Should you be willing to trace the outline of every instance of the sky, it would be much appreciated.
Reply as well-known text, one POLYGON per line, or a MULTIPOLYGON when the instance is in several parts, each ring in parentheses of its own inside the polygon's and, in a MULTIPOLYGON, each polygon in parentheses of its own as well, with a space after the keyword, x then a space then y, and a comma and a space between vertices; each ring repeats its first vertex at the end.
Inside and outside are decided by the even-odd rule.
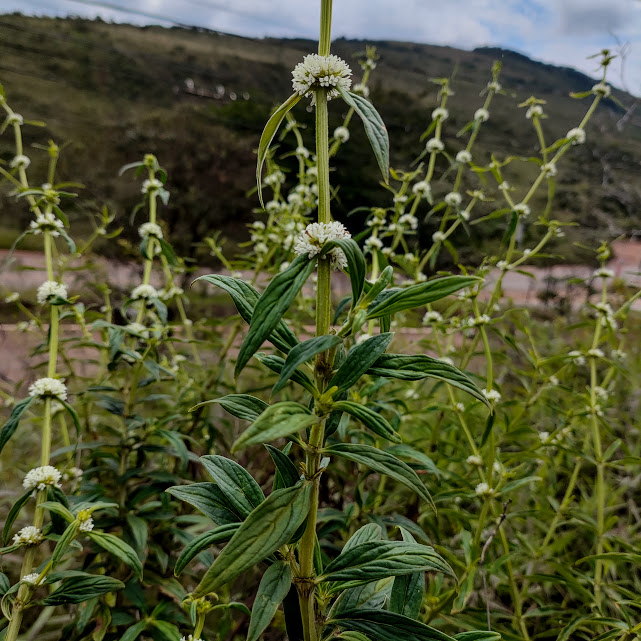
MULTIPOLYGON (((587 58, 605 48, 627 53, 611 66, 610 82, 641 96, 641 0, 335 0, 332 36, 376 40, 398 40, 450 46, 469 50, 479 46, 498 46, 520 52, 540 61, 573 67, 593 76, 597 67, 596 60, 587 58)), ((317 40, 320 0, 104 0, 0 0, 0 11, 42 15, 99 17, 108 21, 166 25, 179 24, 200 26, 223 32, 247 36, 304 37, 317 40)))

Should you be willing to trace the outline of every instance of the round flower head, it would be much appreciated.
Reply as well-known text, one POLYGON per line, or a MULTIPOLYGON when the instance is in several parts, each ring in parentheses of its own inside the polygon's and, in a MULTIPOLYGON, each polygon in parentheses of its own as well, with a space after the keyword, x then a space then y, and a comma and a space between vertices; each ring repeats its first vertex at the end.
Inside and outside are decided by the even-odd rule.
POLYGON ((33 491, 38 490, 44 490, 48 486, 60 488, 60 481, 62 477, 61 473, 54 467, 50 465, 44 466, 32 469, 26 474, 22 484, 24 489, 33 491))
POLYGON ((65 299, 67 298, 67 289, 63 284, 55 281, 46 281, 40 285, 37 291, 37 302, 42 305, 48 302, 53 298, 58 297, 65 299))
POLYGON ((437 231, 433 233, 432 238, 433 243, 445 241, 446 237, 445 232, 437 231))
POLYGON ((141 190, 142 193, 145 194, 152 192, 157 191, 162 188, 162 184, 160 180, 153 178, 151 179, 147 179, 142 183, 141 190))
POLYGON ((368 98, 370 93, 370 92, 369 88, 365 85, 361 83, 358 83, 353 86, 352 91, 364 97, 364 98, 368 98))
POLYGON ((551 177, 556 176, 557 172, 557 169, 555 163, 551 162, 547 163, 546 163, 541 166, 541 170, 544 174, 547 177, 551 177))
POLYGON ((490 487, 487 482, 481 482, 476 486, 475 491, 476 495, 482 498, 488 498, 494 494, 494 489, 490 487))
POLYGON ((435 138, 431 138, 433 139, 428 140, 426 144, 426 150, 431 153, 434 152, 440 152, 444 150, 444 146, 443 142, 435 138))
POLYGON ((263 182, 267 186, 273 186, 284 183, 285 179, 284 173, 279 170, 277 170, 266 176, 263 182))
POLYGON ((204 641, 200 638, 194 638, 193 635, 189 634, 191 635, 181 637, 180 641, 204 641))
POLYGON ((94 528, 94 522, 91 516, 85 517, 87 518, 80 519, 81 512, 78 516, 80 521, 79 531, 84 532, 91 532, 94 528))
POLYGON ((297 64, 292 73, 292 84, 294 91, 307 97, 312 96, 312 104, 315 104, 315 91, 323 89, 327 90, 327 100, 339 96, 337 86, 348 92, 351 86, 351 69, 342 59, 335 55, 323 56, 316 54, 310 54, 305 56, 302 62, 297 64))
POLYGON ((471 153, 467 150, 462 150, 457 153, 456 158, 456 162, 462 164, 468 164, 472 161, 472 157, 471 153))
POLYGON ((49 377, 45 377, 36 380, 29 388, 29 395, 35 397, 43 398, 50 397, 63 401, 67 400, 67 389, 65 385, 61 380, 49 377))
POLYGON ((573 128, 566 133, 566 138, 571 141, 571 144, 576 145, 583 144, 586 139, 586 133, 584 129, 578 128, 573 128))
POLYGON ((431 192, 431 186, 427 181, 423 180, 418 182, 414 184, 412 188, 412 192, 418 196, 423 197, 427 197, 431 192))
POLYGON ((426 312, 421 322, 425 325, 432 323, 442 322, 443 319, 441 314, 439 312, 431 310, 426 312))
POLYGON ((30 159, 25 155, 20 154, 15 156, 10 163, 10 168, 20 168, 27 169, 31 163, 30 159))
POLYGON ((35 221, 31 221, 29 227, 32 234, 37 235, 41 233, 48 232, 54 237, 58 237, 60 234, 60 230, 64 228, 64 223, 52 213, 49 212, 44 214, 38 213, 37 212, 35 221))
POLYGON ((302 146, 298 146, 295 151, 295 154, 303 158, 309 158, 310 154, 310 152, 306 147, 302 146))
POLYGON ((345 142, 349 140, 350 135, 349 131, 346 127, 340 126, 334 130, 333 137, 341 142, 345 142))
POLYGON ((592 87, 592 92, 599 95, 603 97, 608 97, 611 93, 611 87, 603 82, 599 82, 592 87))
POLYGON ((445 120, 449 117, 449 113, 447 109, 440 107, 435 109, 434 109, 431 116, 432 116, 432 120, 436 120, 440 119, 445 120))
POLYGON ((5 297, 5 300, 4 298, 5 303, 11 303, 19 301, 20 297, 19 293, 17 292, 11 292, 10 294, 5 297))
POLYGON ((452 207, 459 207, 462 201, 462 197, 460 193, 456 192, 450 192, 444 196, 444 200, 446 204, 452 207))
POLYGON ((493 390, 487 390, 485 389, 481 391, 488 401, 492 402, 497 402, 501 399, 501 395, 498 391, 491 389, 493 390))
POLYGON ((519 204, 515 204, 513 209, 516 214, 524 218, 528 216, 531 212, 530 208, 527 204, 523 203, 517 203, 519 204))
POLYGON ((470 455, 466 460, 466 464, 480 467, 483 465, 483 461, 481 457, 478 455, 470 455))
POLYGON ((474 115, 474 120, 477 121, 482 121, 484 122, 488 120, 490 116, 489 112, 485 109, 483 108, 479 108, 481 109, 477 109, 474 115))
MULTIPOLYGON (((298 255, 306 255, 310 258, 317 256, 321 251, 325 243, 334 240, 342 239, 352 237, 341 223, 333 221, 329 223, 311 223, 296 237, 294 244, 294 252, 298 255)), ((336 269, 342 269, 347 266, 347 262, 344 252, 339 248, 334 248, 325 255, 330 257, 332 266, 336 269)))
POLYGON ((601 267, 593 272, 593 276, 596 278, 598 277, 606 279, 607 278, 613 278, 615 274, 613 270, 603 267, 601 267))
POLYGON ((497 92, 501 90, 502 86, 496 81, 489 81, 487 85, 487 90, 497 92))
POLYGON ((416 230, 418 226, 418 219, 410 213, 406 213, 399 217, 399 224, 404 225, 408 225, 412 230, 416 230))
POLYGON ((161 228, 157 223, 148 222, 141 225, 138 229, 139 235, 143 238, 151 236, 159 239, 163 239, 163 233, 161 228))
POLYGON ((37 545, 41 542, 43 537, 40 529, 34 526, 26 526, 13 536, 13 545, 26 546, 37 545))
POLYGON ((145 300, 149 299, 158 298, 158 293, 156 289, 152 286, 147 284, 141 284, 136 287, 131 293, 130 297, 134 300, 145 299, 145 300))
POLYGON ((7 123, 13 125, 18 124, 16 125, 21 125, 25 122, 21 114, 15 112, 13 113, 7 117, 7 123))
POLYGON ((539 105, 531 105, 526 112, 526 119, 530 119, 534 117, 541 117, 543 114, 543 110, 541 106, 539 105))
POLYGON ((36 586, 40 584, 39 577, 40 577, 39 573, 35 572, 37 573, 31 573, 26 575, 22 577, 21 581, 29 585, 36 586))

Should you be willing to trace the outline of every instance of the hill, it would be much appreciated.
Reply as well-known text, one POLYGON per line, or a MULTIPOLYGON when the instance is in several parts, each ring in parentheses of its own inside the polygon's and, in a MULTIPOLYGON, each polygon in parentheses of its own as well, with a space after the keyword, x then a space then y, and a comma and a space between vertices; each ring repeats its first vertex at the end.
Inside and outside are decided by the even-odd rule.
MULTIPOLYGON (((52 138, 60 144, 68 143, 60 163, 61 178, 85 183, 79 205, 69 213, 80 221, 106 203, 124 220, 139 198, 138 187, 127 177, 117 177, 118 167, 153 152, 167 170, 172 197, 163 216, 180 251, 192 254, 199 239, 217 229, 240 241, 247 235, 241 223, 252 220, 252 208, 258 205, 255 193, 246 198, 254 183, 255 147, 270 110, 291 93, 291 70, 316 44, 306 40, 250 39, 198 29, 128 26, 81 19, 32 18, 14 14, 0 16, 0 80, 14 109, 28 119, 46 120, 47 131, 25 127, 26 145, 52 138)), ((514 52, 486 47, 469 52, 452 48, 397 42, 373 42, 382 58, 371 79, 371 98, 390 130, 392 166, 406 170, 422 149, 419 139, 436 104, 436 87, 429 78, 456 75, 444 137, 448 148, 462 148, 455 136, 481 104, 480 91, 486 86, 494 59, 503 62, 501 81, 507 95, 497 96, 476 148, 475 161, 489 160, 491 152, 529 156, 537 151, 536 137, 518 104, 532 94, 547 101, 545 127, 550 141, 578 124, 590 102, 570 99, 569 91, 588 91, 595 81, 575 70, 538 63, 514 52)), ((641 120, 633 115, 622 130, 616 128, 625 110, 611 101, 603 104, 588 128, 587 144, 572 150, 559 173, 555 217, 580 223, 568 240, 589 243, 641 227, 641 191, 637 182, 641 153, 641 120)), ((351 139, 336 159, 333 181, 339 188, 336 215, 339 219, 358 205, 389 205, 388 193, 379 186, 376 168, 359 123, 354 123, 351 139)), ((3 192, 0 202, 4 237, 25 225, 28 215, 3 192)), ((366 46, 362 41, 337 40, 332 50, 347 60, 360 77, 354 55, 366 46)), ((12 156, 10 136, 0 137, 0 157, 7 162, 12 156)), ((473 252, 492 242, 500 230, 490 227, 481 234, 487 240, 474 244, 473 252)), ((45 154, 31 153, 35 169, 44 172, 45 154)), ((298 121, 311 123, 311 114, 301 106, 296 113, 298 121)), ((615 90, 614 96, 626 106, 634 101, 630 95, 615 90)), ((518 187, 528 174, 520 169, 509 180, 518 187)), ((341 111, 331 103, 331 126, 340 122, 341 111)), ((581 251, 567 245, 565 252, 581 260, 581 251)), ((284 141, 281 152, 291 151, 291 142, 284 141)))

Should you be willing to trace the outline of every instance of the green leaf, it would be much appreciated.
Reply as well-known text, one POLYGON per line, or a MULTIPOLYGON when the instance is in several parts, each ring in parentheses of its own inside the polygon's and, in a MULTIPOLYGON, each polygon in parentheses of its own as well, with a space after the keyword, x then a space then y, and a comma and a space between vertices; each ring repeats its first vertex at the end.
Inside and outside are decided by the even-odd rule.
MULTIPOLYGON (((300 475, 296 467, 287 455, 286 451, 282 451, 269 444, 264 444, 269 453, 276 467, 276 475, 274 481, 274 490, 284 487, 293 487, 300 479, 300 475), (277 479, 280 475, 280 480, 277 479)), ((289 442, 287 447, 292 446, 289 442)))
POLYGON ((2 536, 3 546, 8 541, 11 529, 22 508, 29 500, 33 490, 29 490, 16 501, 11 508, 7 517, 3 529, 2 536))
POLYGON ((288 113, 301 99, 302 95, 297 92, 291 95, 271 116, 265 126, 259 142, 257 164, 256 175, 258 194, 261 205, 264 207, 262 193, 262 169, 267 156, 268 149, 282 122, 288 113))
POLYGON ((106 576, 92 576, 90 577, 83 576, 79 577, 72 577, 63 581, 61 585, 48 596, 40 602, 45 605, 77 604, 107 593, 117 591, 125 588, 125 584, 114 578, 106 576))
POLYGON ((364 98, 354 93, 346 91, 340 87, 336 87, 345 102, 356 111, 363 123, 367 135, 373 150, 384 180, 386 184, 389 182, 389 139, 387 130, 380 116, 371 103, 364 98))
POLYGON ((388 475, 411 489, 434 508, 432 498, 415 471, 399 459, 388 453, 371 446, 343 443, 324 449, 323 453, 330 456, 335 455, 366 466, 379 473, 388 475))
POLYGON ((117 557, 132 569, 135 573, 138 579, 142 581, 143 570, 141 562, 133 548, 126 543, 121 539, 111 534, 99 532, 88 532, 87 534, 91 540, 111 554, 117 557))
MULTIPOLYGON (((500 641, 501 636, 498 632, 483 630, 477 631, 468 631, 456 634, 454 637, 457 641, 500 641)), ((560 641, 560 639, 556 640, 560 641)))
POLYGON ((241 346, 235 369, 235 376, 237 377, 249 360, 261 346, 280 322, 283 316, 314 269, 317 262, 305 256, 297 256, 286 270, 276 275, 270 282, 256 304, 250 324, 249 332, 241 346))
MULTIPOLYGON (((260 353, 255 355, 259 361, 271 370, 279 374, 281 373, 285 365, 285 359, 279 356, 273 355, 268 355, 260 353)), ((295 369, 290 377, 290 379, 300 385, 311 394, 314 395, 319 393, 310 377, 303 370, 295 369)))
POLYGON ((63 504, 56 501, 45 501, 39 505, 40 508, 49 510, 49 511, 62 517, 68 522, 73 522, 75 518, 74 514, 63 504))
POLYGON ((393 333, 383 333, 372 337, 361 343, 353 347, 349 352, 345 360, 328 384, 328 388, 335 386, 339 389, 334 393, 334 397, 338 397, 343 392, 349 390, 358 380, 375 362, 388 346, 393 337, 393 333))
POLYGON ((127 630, 123 635, 119 641, 135 641, 146 628, 149 622, 145 619, 136 623, 136 624, 129 628, 127 630))
POLYGON ((332 249, 336 247, 340 248, 343 252, 347 260, 351 287, 352 291, 352 299, 354 306, 359 299, 363 290, 367 268, 364 256, 357 242, 352 238, 340 239, 327 242, 324 244, 320 255, 324 255, 332 249))
MULTIPOLYGON (((391 592, 388 610, 406 616, 412 619, 418 619, 423 598, 425 591, 425 571, 396 577, 391 592)), ((400 530, 404 541, 412 543, 415 543, 415 539, 408 531, 401 527, 400 530)))
POLYGON ((417 308, 443 298, 459 290, 476 284, 481 280, 477 277, 459 276, 454 275, 440 278, 429 281, 412 285, 406 288, 392 288, 382 291, 367 309, 367 319, 374 319, 393 314, 403 310, 417 308))
MULTIPOLYGON (((231 297, 239 313, 245 322, 250 323, 253 315, 255 306, 260 296, 259 292, 249 284, 238 278, 213 274, 199 277, 195 281, 204 280, 225 290, 231 297)), ((297 338, 285 322, 281 320, 267 339, 278 349, 287 353, 291 347, 298 343, 297 338)))
POLYGON ((208 455, 200 458, 205 468, 221 490, 229 502, 244 519, 255 508, 264 501, 265 497, 260 487, 250 474, 236 462, 219 455, 208 455))
POLYGON ((441 380, 468 393, 489 406, 489 403, 479 387, 465 374, 455 367, 438 359, 425 355, 382 354, 368 371, 367 374, 410 381, 415 381, 430 378, 441 380))
POLYGON ((332 404, 332 409, 346 412, 363 423, 367 427, 379 436, 395 443, 400 443, 402 439, 387 420, 375 411, 363 405, 349 401, 339 401, 332 404))
POLYGON ((52 569, 58 565, 62 559, 65 553, 75 538, 78 532, 79 523, 74 520, 66 529, 55 546, 51 560, 51 565, 52 569))
POLYGON ((280 376, 272 391, 273 396, 282 389, 298 367, 320 353, 330 349, 342 343, 342 339, 335 335, 324 335, 315 337, 298 344, 291 349, 285 361, 285 364, 280 373, 280 376))
POLYGON ((273 440, 289 435, 311 426, 319 421, 319 417, 313 414, 303 405, 290 401, 285 401, 269 406, 237 440, 233 445, 231 451, 235 452, 250 445, 273 440))
POLYGON ((230 394, 220 398, 202 402, 192 407, 189 412, 207 404, 215 403, 219 404, 229 413, 238 418, 251 421, 255 420, 269 405, 257 397, 246 394, 230 394))
POLYGON ((278 607, 289 591, 292 577, 289 563, 280 561, 271 565, 266 571, 261 580, 252 609, 250 623, 246 641, 257 641, 263 632, 271 622, 278 607))
POLYGON ((398 576, 427 571, 439 571, 451 576, 455 576, 453 571, 444 559, 434 551, 432 547, 416 543, 401 541, 367 541, 351 547, 347 552, 341 553, 335 560, 326 567, 323 576, 319 577, 319 581, 342 581, 369 582, 392 576, 398 576))
POLYGON ((242 519, 241 515, 237 514, 232 506, 219 487, 214 483, 195 483, 190 485, 169 487, 166 491, 170 494, 181 500, 188 502, 199 510, 209 518, 217 525, 224 525, 237 522, 242 519))
POLYGON ((401 458, 407 459, 418 464, 426 470, 438 476, 442 475, 441 471, 437 468, 435 463, 425 454, 405 444, 399 444, 385 449, 386 451, 401 458))
POLYGON ((30 406, 37 398, 31 396, 20 401, 15 404, 7 421, 0 431, 0 453, 8 441, 13 435, 17 429, 20 420, 30 406))
POLYGON ((209 569, 193 593, 193 598, 199 598, 218 589, 277 550, 282 545, 288 542, 291 537, 305 519, 309 510, 312 490, 312 482, 305 482, 292 488, 286 488, 275 491, 249 515, 209 569))
POLYGON ((367 635, 374 641, 421 641, 452 641, 452 638, 436 629, 404 616, 383 610, 362 608, 358 610, 345 611, 326 622, 326 626, 336 626, 342 629, 360 632, 367 635))
POLYGON ((241 523, 233 523, 222 525, 208 532, 201 534, 188 543, 179 556, 174 567, 174 572, 175 576, 179 576, 190 561, 203 551, 218 543, 228 542, 239 527, 241 523))
POLYGON ((389 577, 379 581, 372 582, 346 589, 339 595, 332 607, 330 616, 351 610, 355 610, 363 608, 382 609, 389 599, 393 580, 393 577, 389 577))
POLYGON ((355 546, 368 542, 375 541, 380 541, 382 537, 382 529, 380 525, 374 523, 370 523, 361 527, 352 535, 343 548, 341 555, 345 553, 355 546))

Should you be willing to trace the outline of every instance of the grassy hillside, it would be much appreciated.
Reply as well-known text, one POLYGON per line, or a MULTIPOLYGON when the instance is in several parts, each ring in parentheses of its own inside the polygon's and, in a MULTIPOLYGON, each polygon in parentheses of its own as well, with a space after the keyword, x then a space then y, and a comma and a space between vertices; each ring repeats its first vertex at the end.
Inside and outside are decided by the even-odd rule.
MULTIPOLYGON (((45 120, 47 131, 26 127, 27 144, 49 138, 67 145, 60 166, 63 179, 84 182, 80 208, 70 213, 79 220, 105 203, 124 218, 140 198, 130 177, 118 178, 118 167, 149 152, 156 154, 169 173, 168 187, 172 194, 166 218, 179 250, 190 253, 201 236, 219 228, 235 239, 245 238, 243 223, 252 219, 257 196, 246 197, 254 182, 255 146, 270 109, 291 94, 290 71, 315 45, 305 40, 249 39, 201 30, 132 27, 77 19, 30 18, 4 14, 0 18, 0 78, 12 106, 27 119, 45 120), (194 91, 202 90, 203 97, 187 91, 193 82, 194 91)), ((451 48, 395 42, 375 42, 382 60, 372 77, 372 99, 390 130, 393 166, 405 170, 422 149, 419 138, 436 103, 436 87, 428 79, 455 73, 449 118, 445 128, 446 144, 455 151, 463 147, 455 135, 482 103, 478 95, 489 79, 493 60, 503 61, 502 83, 508 95, 497 95, 490 120, 479 138, 475 160, 488 159, 491 152, 529 156, 537 150, 536 139, 518 104, 532 94, 546 100, 548 139, 562 135, 581 120, 588 103, 571 99, 568 92, 588 90, 595 81, 576 71, 538 63, 513 52, 484 48, 469 53, 451 48)), ((621 132, 615 126, 625 111, 611 102, 604 104, 588 128, 588 143, 571 151, 559 174, 555 217, 582 223, 568 238, 588 242, 641 227, 641 195, 637 174, 641 157, 641 120, 632 118, 621 132)), ((338 187, 337 218, 361 204, 388 206, 387 192, 378 185, 377 171, 359 124, 354 122, 352 138, 336 159, 333 181, 338 187), (341 170, 350 165, 349 182, 341 170)), ((20 230, 29 214, 12 203, 5 191, 0 200, 2 226, 20 230)), ((357 80, 361 74, 353 55, 364 49, 364 42, 338 40, 333 50, 351 63, 357 80)), ((0 137, 0 159, 11 159, 10 136, 0 137)), ((516 186, 528 176, 516 169, 509 181, 516 186)), ((312 115, 300 106, 295 116, 306 123, 312 115)), ((485 234, 489 244, 502 230, 488 227, 485 234)), ((340 106, 329 105, 336 125, 341 117, 340 106)), ((633 102, 629 95, 613 92, 624 105, 633 102)), ((46 161, 30 151, 36 169, 46 161)), ((566 247, 577 258, 581 250, 566 247)), ((283 154, 291 148, 285 140, 283 154)))

